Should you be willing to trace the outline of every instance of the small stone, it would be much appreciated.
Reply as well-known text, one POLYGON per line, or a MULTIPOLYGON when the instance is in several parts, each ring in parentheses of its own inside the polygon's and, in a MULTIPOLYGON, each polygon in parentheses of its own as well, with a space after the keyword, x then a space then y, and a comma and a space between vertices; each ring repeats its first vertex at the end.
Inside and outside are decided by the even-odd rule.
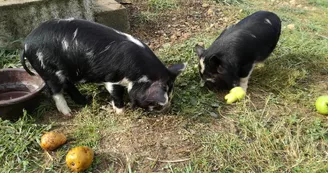
POLYGON ((205 3, 201 5, 203 6, 201 7, 205 8, 209 6, 209 4, 205 3))
POLYGON ((212 116, 214 118, 218 118, 218 115, 216 113, 212 112, 210 112, 210 116, 212 116))
POLYGON ((213 15, 214 13, 213 9, 209 8, 211 9, 208 9, 207 14, 209 15, 213 15))
POLYGON ((295 28, 295 24, 290 24, 286 26, 288 27, 287 28, 291 30, 294 30, 295 28))

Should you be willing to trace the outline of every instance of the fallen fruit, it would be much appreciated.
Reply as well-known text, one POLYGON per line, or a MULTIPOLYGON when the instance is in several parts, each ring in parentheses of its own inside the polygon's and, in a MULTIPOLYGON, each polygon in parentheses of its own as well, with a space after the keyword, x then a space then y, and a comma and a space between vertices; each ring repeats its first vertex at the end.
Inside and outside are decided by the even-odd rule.
POLYGON ((321 114, 327 115, 328 113, 328 95, 326 95, 318 97, 315 103, 315 106, 318 112, 321 114))
POLYGON ((85 170, 89 168, 93 160, 94 154, 93 150, 91 148, 84 146, 78 146, 80 147, 76 147, 70 150, 66 156, 66 163, 69 168, 74 172, 80 172, 85 170))
POLYGON ((230 104, 239 100, 243 99, 246 95, 245 91, 240 87, 235 87, 231 89, 229 93, 225 96, 225 100, 227 100, 227 104, 230 104))
POLYGON ((230 104, 238 100, 237 96, 233 93, 230 93, 225 96, 225 100, 228 100, 226 101, 228 105, 229 104, 230 104))
POLYGON ((49 151, 53 150, 57 148, 66 142, 67 140, 66 136, 62 133, 56 132, 51 131, 53 132, 48 132, 44 134, 41 138, 40 145, 44 150, 49 150, 49 151))

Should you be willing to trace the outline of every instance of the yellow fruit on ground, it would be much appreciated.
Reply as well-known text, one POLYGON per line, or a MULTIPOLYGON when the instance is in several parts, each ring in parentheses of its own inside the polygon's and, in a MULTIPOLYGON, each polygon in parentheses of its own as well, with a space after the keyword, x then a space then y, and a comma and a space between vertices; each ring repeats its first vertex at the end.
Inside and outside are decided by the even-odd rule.
POLYGON ((240 87, 235 87, 231 89, 229 93, 225 96, 225 100, 228 100, 226 101, 228 105, 229 104, 230 104, 237 101, 242 99, 246 96, 246 92, 240 87))
POLYGON ((231 104, 236 101, 238 100, 238 99, 234 93, 230 93, 225 96, 225 100, 228 100, 226 102, 228 103, 226 104, 231 104))
POLYGON ((244 98, 246 95, 245 91, 240 87, 235 87, 231 89, 230 92, 230 93, 234 93, 237 97, 239 100, 244 98))
POLYGON ((74 172, 80 172, 85 170, 89 168, 93 160, 94 154, 93 150, 91 148, 84 146, 78 146, 80 147, 76 147, 70 150, 66 156, 66 163, 69 168, 74 172))
POLYGON ((53 132, 48 132, 44 134, 41 138, 40 145, 44 150, 53 150, 57 148, 66 142, 67 140, 66 136, 62 133, 56 132, 51 131, 53 132))

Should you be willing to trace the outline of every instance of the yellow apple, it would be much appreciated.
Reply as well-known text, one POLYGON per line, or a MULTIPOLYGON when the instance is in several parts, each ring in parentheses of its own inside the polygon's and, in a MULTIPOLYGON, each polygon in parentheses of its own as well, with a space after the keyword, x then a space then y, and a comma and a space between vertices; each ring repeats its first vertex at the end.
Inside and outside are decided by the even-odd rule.
POLYGON ((315 106, 318 112, 321 114, 327 115, 328 113, 328 95, 326 95, 318 97, 315 103, 315 106))
POLYGON ((229 95, 228 93, 225 97, 225 100, 227 100, 227 104, 231 104, 232 103, 240 100, 244 98, 246 95, 245 91, 240 87, 235 87, 231 89, 229 93, 229 95))

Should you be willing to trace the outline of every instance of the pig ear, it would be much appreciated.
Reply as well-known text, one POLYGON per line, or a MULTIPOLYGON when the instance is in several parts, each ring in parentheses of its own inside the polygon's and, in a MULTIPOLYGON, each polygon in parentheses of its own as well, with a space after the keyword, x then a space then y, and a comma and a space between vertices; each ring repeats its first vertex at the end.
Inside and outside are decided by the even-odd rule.
POLYGON ((175 64, 168 67, 168 70, 173 74, 176 76, 177 76, 183 71, 184 71, 187 65, 187 63, 182 63, 184 64, 175 64))
POLYGON ((194 49, 194 50, 197 54, 200 59, 205 50, 205 48, 197 44, 194 49))

